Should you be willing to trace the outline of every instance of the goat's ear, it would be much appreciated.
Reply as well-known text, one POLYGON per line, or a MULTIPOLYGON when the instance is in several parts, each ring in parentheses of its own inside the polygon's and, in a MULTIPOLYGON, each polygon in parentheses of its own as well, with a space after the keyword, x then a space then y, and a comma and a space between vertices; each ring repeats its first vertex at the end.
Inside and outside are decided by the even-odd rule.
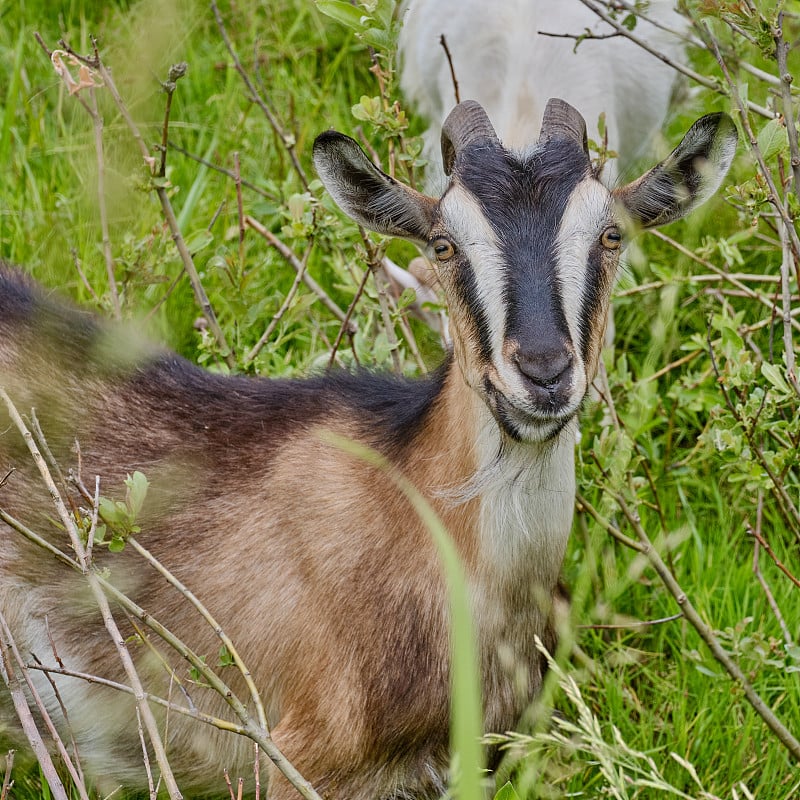
POLYGON ((702 117, 694 123, 676 149, 663 161, 633 183, 614 190, 614 198, 622 205, 634 226, 645 228, 659 226, 682 217, 707 200, 719 187, 733 160, 738 138, 734 123, 726 113, 716 113, 702 117))
POLYGON ((318 173, 324 185, 339 207, 349 216, 363 226, 378 233, 406 238, 423 243, 427 242, 432 225, 436 201, 405 186, 376 168, 353 139, 335 131, 328 131, 318 136, 314 143, 313 158, 318 173))

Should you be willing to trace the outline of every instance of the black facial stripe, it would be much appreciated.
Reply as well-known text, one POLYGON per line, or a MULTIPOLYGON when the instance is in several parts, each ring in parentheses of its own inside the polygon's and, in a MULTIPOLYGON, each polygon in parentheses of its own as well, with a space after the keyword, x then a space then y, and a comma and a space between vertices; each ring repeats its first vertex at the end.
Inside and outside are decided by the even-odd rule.
POLYGON ((460 260, 457 268, 459 272, 458 278, 455 282, 458 298, 466 314, 474 324, 478 340, 479 354, 484 365, 492 362, 492 350, 490 328, 490 323, 488 319, 486 309, 482 302, 473 270, 465 260, 460 260))
POLYGON ((518 340, 523 348, 528 342, 536 344, 544 337, 552 339, 554 328, 563 340, 569 340, 569 328, 564 314, 559 282, 556 271, 555 244, 561 220, 569 198, 576 187, 590 172, 589 159, 577 143, 567 139, 553 139, 526 156, 514 155, 500 146, 469 153, 456 166, 458 178, 475 197, 498 238, 506 268, 506 289, 504 293, 507 307, 506 334, 518 340))
POLYGON ((603 263, 604 254, 602 245, 599 240, 592 247, 588 253, 583 295, 581 299, 581 311, 579 323, 581 334, 581 353, 584 363, 588 363, 591 332, 595 327, 601 314, 604 294, 609 290, 609 283, 614 276, 607 273, 603 263))

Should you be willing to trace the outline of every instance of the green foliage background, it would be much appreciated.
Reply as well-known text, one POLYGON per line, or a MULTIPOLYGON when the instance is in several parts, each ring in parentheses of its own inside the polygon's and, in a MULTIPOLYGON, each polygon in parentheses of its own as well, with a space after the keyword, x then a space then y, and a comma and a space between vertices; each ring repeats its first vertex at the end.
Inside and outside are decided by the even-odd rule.
MULTIPOLYGON (((800 608, 798 589, 761 550, 759 565, 781 613, 777 615, 753 572, 754 528, 768 540, 777 558, 797 576, 800 526, 779 502, 780 489, 798 507, 799 398, 787 382, 780 313, 780 249, 764 186, 743 146, 727 190, 692 218, 665 231, 687 250, 650 235, 632 247, 616 298, 617 348, 606 367, 614 413, 601 403, 586 408, 578 478, 585 504, 578 515, 563 575, 572 592, 575 651, 566 646, 558 658, 599 725, 592 740, 515 737, 500 781, 510 776, 520 797, 659 797, 669 790, 635 783, 637 754, 648 754, 676 796, 787 799, 800 793, 797 767, 686 621, 643 626, 639 622, 671 617, 679 607, 643 557, 607 535, 608 524, 636 538, 617 498, 633 508, 686 594, 774 712, 798 735, 800 731, 800 608), (623 777, 618 790, 602 766, 602 748, 623 777), (750 294, 713 270, 740 275, 750 294)), ((76 51, 89 53, 93 36, 147 142, 160 142, 165 98, 160 86, 173 62, 189 63, 173 99, 167 172, 169 193, 239 370, 275 376, 305 374, 325 365, 341 324, 303 287, 254 361, 245 358, 285 299, 296 275, 286 259, 250 228, 241 242, 235 180, 181 151, 231 172, 238 153, 245 210, 301 257, 313 240, 307 268, 343 311, 356 296, 365 267, 366 250, 353 225, 336 213, 312 174, 309 145, 321 129, 360 130, 384 160, 392 151, 401 178, 419 180, 418 141, 423 122, 401 103, 392 74, 392 23, 381 3, 366 24, 335 3, 321 3, 339 22, 305 0, 237 0, 220 8, 240 58, 292 139, 312 185, 307 191, 293 169, 284 144, 248 97, 206 3, 184 0, 99 3, 30 1, 0 4, 0 253, 49 287, 105 314, 112 310, 102 253, 97 192, 98 165, 91 119, 60 82, 32 34, 37 30, 51 49, 62 35, 76 51), (377 50, 384 92, 372 71, 370 48, 377 50)), ((111 241, 123 312, 181 353, 214 369, 228 369, 211 335, 196 325, 199 311, 137 150, 121 117, 101 88, 96 94, 104 120, 104 169, 111 241)), ((775 75, 769 33, 754 14, 742 21, 744 3, 691 3, 723 44, 743 94, 762 105, 772 101, 768 85, 738 65, 745 60, 775 75), (753 38, 731 34, 726 15, 753 38)), ((340 348, 341 362, 393 369, 390 337, 382 325, 376 286, 370 279, 354 313, 360 332, 340 348)), ((712 110, 736 110, 729 97, 703 89, 678 99, 663 138, 673 146, 696 116, 712 110)), ((789 174, 785 135, 757 117, 751 118, 774 175, 789 174)), ((434 366, 441 353, 434 334, 412 322, 426 365, 434 366)), ((725 86, 718 66, 708 50, 691 49, 692 66, 725 86)), ((19 773, 13 797, 48 796, 35 773, 19 773)), ((577 716, 576 704, 555 684, 548 695, 567 720, 577 716)), ((400 370, 418 372, 416 360, 400 335, 400 370)), ((789 2, 786 39, 798 40, 797 2, 789 2)), ((410 246, 391 242, 390 251, 399 261, 414 255, 410 246)), ((777 4, 756 4, 774 22, 777 4)), ((787 189, 788 211, 797 213, 797 197, 787 189)), ((800 308, 793 278, 792 308, 800 308)))

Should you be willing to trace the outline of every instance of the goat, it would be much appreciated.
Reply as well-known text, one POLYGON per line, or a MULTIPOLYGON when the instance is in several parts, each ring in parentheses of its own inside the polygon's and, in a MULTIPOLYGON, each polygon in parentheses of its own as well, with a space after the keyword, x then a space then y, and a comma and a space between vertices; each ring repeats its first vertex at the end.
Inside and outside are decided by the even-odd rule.
MULTIPOLYGON (((426 247, 450 305, 454 349, 435 375, 415 381, 358 373, 288 381, 212 375, 165 351, 142 344, 130 360, 108 360, 119 334, 91 317, 57 302, 7 267, 0 271, 0 383, 22 410, 35 406, 52 451, 65 467, 75 461, 71 443, 79 439, 83 474, 103 476, 103 494, 114 498, 126 473, 141 469, 152 481, 139 539, 206 604, 238 646, 266 703, 274 740, 325 797, 351 800, 438 795, 445 787, 449 756, 449 611, 440 561, 428 531, 386 473, 333 445, 326 431, 369 445, 414 481, 445 522, 466 569, 480 661, 486 730, 509 730, 541 686, 544 664, 533 643, 537 634, 551 648, 556 641, 550 610, 573 517, 575 420, 597 365, 610 292, 624 237, 631 227, 660 225, 682 216, 716 191, 733 157, 737 135, 729 116, 719 113, 700 118, 669 157, 631 184, 609 191, 592 174, 583 117, 563 100, 549 101, 537 143, 517 152, 503 147, 482 107, 470 100, 455 107, 442 128, 442 157, 450 185, 438 201, 406 186, 377 169, 353 139, 332 130, 319 135, 312 150, 317 171, 334 200, 349 217, 375 231, 412 240, 426 247)), ((70 668, 118 679, 121 672, 81 581, 6 526, 0 524, 0 608, 22 651, 46 657, 51 634, 61 658, 70 668)), ((87 768, 105 785, 143 785, 131 700, 71 678, 57 681, 87 768)), ((197 652, 217 652, 216 635, 172 589, 127 551, 99 556, 115 581, 153 615, 168 622, 197 652)), ((202 728, 174 715, 169 719, 169 759, 184 786, 206 791, 221 766, 242 771, 252 751, 243 738, 202 728)), ((0 494, 2 508, 44 536, 57 537, 46 494, 4 409, 0 416, 0 465, 17 468, 0 494)), ((134 653, 149 690, 167 693, 171 676, 143 649, 134 653)), ((290 798, 293 790, 279 775, 269 786, 272 798, 290 798)), ((47 682, 39 682, 53 719, 64 721, 47 682)), ((12 718, 8 696, 0 696, 0 720, 12 718)), ((210 713, 220 713, 216 704, 194 697, 210 713)))

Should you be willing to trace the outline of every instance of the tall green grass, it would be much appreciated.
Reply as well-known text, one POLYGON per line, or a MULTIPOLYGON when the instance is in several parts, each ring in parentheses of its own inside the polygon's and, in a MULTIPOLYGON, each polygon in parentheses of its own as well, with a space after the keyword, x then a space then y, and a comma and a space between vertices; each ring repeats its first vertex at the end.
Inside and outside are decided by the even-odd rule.
MULTIPOLYGON (((580 451, 579 486, 601 517, 631 534, 609 490, 636 501, 641 520, 688 596, 768 704, 798 734, 800 730, 800 652, 785 644, 778 620, 753 572, 753 540, 745 526, 760 523, 779 559, 798 575, 797 545, 760 475, 744 475, 747 457, 716 446, 728 418, 708 350, 709 334, 726 381, 744 381, 750 367, 737 357, 736 329, 768 322, 744 336, 742 352, 780 353, 780 334, 764 305, 728 291, 730 285, 693 282, 706 268, 652 235, 638 242, 620 279, 616 305, 617 349, 607 364, 609 387, 623 430, 610 433, 601 405, 586 408, 580 451), (660 369, 697 350, 699 355, 655 378, 660 369)), ((147 141, 160 141, 167 69, 180 60, 190 65, 174 96, 169 142, 210 164, 232 170, 237 152, 242 178, 258 189, 242 189, 245 210, 301 254, 309 240, 314 205, 261 111, 248 100, 206 3, 187 0, 99 3, 29 1, 0 6, 0 252, 47 285, 104 314, 111 310, 102 255, 96 182, 98 169, 90 119, 58 80, 32 33, 38 30, 51 48, 63 34, 75 49, 89 53, 93 35, 147 141)), ((787 799, 800 794, 798 768, 683 618, 646 626, 638 623, 669 618, 679 609, 644 558, 619 544, 589 514, 579 513, 565 565, 576 651, 562 654, 550 691, 560 721, 504 740, 510 751, 501 774, 521 797, 662 797, 668 786, 691 797, 787 799), (662 787, 635 784, 638 767, 653 763, 662 787)), ((193 244, 200 275, 242 370, 277 376, 306 373, 325 364, 340 324, 303 288, 253 363, 241 361, 278 310, 295 277, 290 265, 251 230, 240 247, 235 181, 175 149, 168 154, 169 191, 185 236, 193 244)), ((329 127, 363 134, 384 158, 397 133, 354 117, 350 107, 379 94, 368 44, 306 0, 240 0, 220 7, 238 54, 295 141, 300 160, 311 179, 310 146, 316 133, 329 127)), ((122 119, 101 90, 97 91, 105 126, 105 173, 112 245, 124 316, 141 318, 167 344, 214 369, 227 369, 209 335, 196 327, 198 311, 139 156, 122 119)), ((768 222, 761 221, 758 235, 746 236, 754 164, 742 155, 731 178, 737 190, 666 233, 717 266, 746 273, 776 274, 780 261, 768 222)), ((364 268, 363 246, 354 227, 334 214, 315 183, 310 190, 320 201, 309 271, 343 310, 355 298, 364 268)), ((375 288, 370 282, 355 311, 362 335, 342 345, 342 361, 391 369, 375 288)), ((762 552, 759 564, 795 644, 800 634, 798 590, 762 552)), ((706 91, 678 102, 664 137, 674 144, 696 116, 732 104, 706 91)), ((18 767, 14 798, 49 797, 37 775, 18 767)), ((441 356, 434 335, 413 324, 429 367, 441 356)), ((693 64, 705 74, 719 75, 710 54, 693 50, 693 64)), ((784 471, 787 490, 798 503, 797 466, 789 458, 784 471)), ((742 56, 774 71, 771 60, 741 40, 742 56)), ((409 111, 410 127, 401 134, 410 148, 423 123, 409 111)), ((799 405, 787 403, 773 418, 790 426, 799 405)), ((767 90, 750 77, 749 96, 766 103, 767 90)), ((417 369, 402 340, 399 353, 404 372, 417 369)), ((412 255, 407 245, 389 245, 398 257, 412 255)), ((748 387, 767 384, 756 369, 748 387)), ((391 70, 391 57, 378 50, 384 70, 391 70)), ((723 4, 706 4, 718 17, 723 4)))

